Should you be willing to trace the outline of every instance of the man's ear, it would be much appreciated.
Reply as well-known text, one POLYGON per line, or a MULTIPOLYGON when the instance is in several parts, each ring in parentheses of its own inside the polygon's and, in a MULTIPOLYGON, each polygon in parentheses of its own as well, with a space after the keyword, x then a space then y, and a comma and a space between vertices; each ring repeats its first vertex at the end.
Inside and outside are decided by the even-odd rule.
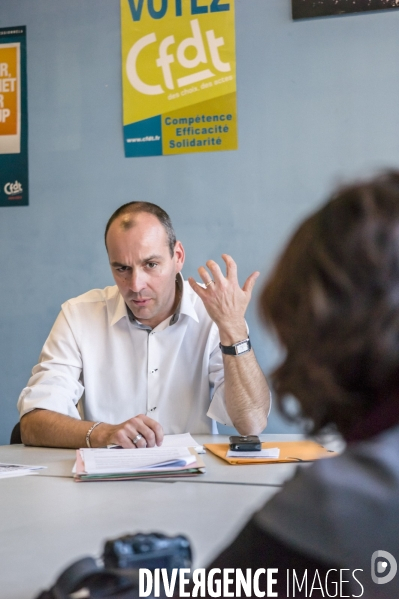
POLYGON ((176 273, 180 272, 182 269, 184 264, 185 258, 185 252, 182 244, 180 241, 176 241, 176 242, 174 250, 174 255, 176 263, 176 273))

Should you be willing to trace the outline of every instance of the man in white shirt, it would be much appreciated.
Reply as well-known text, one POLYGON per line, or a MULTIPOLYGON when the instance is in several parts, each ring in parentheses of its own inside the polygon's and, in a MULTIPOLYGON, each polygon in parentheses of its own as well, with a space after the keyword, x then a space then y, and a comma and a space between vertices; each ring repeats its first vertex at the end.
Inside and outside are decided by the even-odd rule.
POLYGON ((144 202, 133 202, 120 207, 111 217, 106 227, 105 238, 111 269, 117 286, 89 292, 65 303, 44 346, 39 361, 19 399, 22 439, 25 444, 64 447, 97 447, 115 443, 127 447, 151 447, 162 443, 163 433, 194 432, 210 432, 211 419, 235 426, 241 434, 259 433, 266 426, 270 397, 268 386, 250 345, 244 316, 258 273, 252 273, 241 290, 238 284, 236 266, 231 257, 223 255, 226 266, 226 278, 215 261, 207 261, 208 270, 200 266, 199 273, 205 285, 199 285, 192 279, 185 283, 180 273, 184 263, 184 248, 175 236, 169 216, 158 206, 144 202), (76 405, 82 397, 85 420, 81 419, 76 405))

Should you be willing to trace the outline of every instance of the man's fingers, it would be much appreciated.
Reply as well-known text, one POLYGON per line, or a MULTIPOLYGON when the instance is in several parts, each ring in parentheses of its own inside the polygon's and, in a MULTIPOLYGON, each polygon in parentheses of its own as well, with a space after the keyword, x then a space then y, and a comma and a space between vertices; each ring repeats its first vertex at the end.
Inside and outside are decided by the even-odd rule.
MULTIPOLYGON (((209 284, 212 280, 216 283, 221 283, 227 279, 237 280, 237 266, 232 257, 226 254, 222 254, 222 257, 226 265, 226 278, 224 275, 219 265, 213 260, 207 260, 206 265, 210 272, 203 266, 198 267, 198 272, 205 285, 209 284)), ((201 288, 190 276, 189 281, 191 286, 202 299, 205 299, 200 290, 201 288)))
POLYGON ((141 420, 142 424, 138 428, 138 430, 143 436, 146 440, 149 447, 153 447, 156 445, 161 445, 163 440, 164 433, 162 427, 158 422, 151 418, 145 415, 141 415, 136 419, 141 420))
POLYGON ((191 287, 197 294, 201 299, 203 299, 206 292, 206 289, 205 289, 201 286, 191 277, 189 277, 188 280, 191 287))
POLYGON ((200 266, 198 269, 198 272, 201 278, 205 285, 210 281, 212 280, 212 276, 204 266, 200 266))
POLYGON ((137 448, 150 447, 154 447, 155 443, 155 435, 151 429, 147 426, 146 426, 142 420, 138 418, 133 418, 134 424, 137 430, 137 433, 132 439, 135 444, 137 448), (134 439, 138 436, 137 435, 141 435, 142 438, 138 439, 135 443, 134 439))
POLYGON ((144 427, 142 427, 142 423, 138 418, 133 418, 123 424, 123 427, 121 431, 118 431, 118 437, 122 439, 119 443, 122 447, 127 448, 144 448, 148 446, 148 442, 144 434, 144 430, 139 429, 144 427), (134 440, 140 435, 140 439, 134 440))
POLYGON ((133 443, 136 448, 144 448, 153 446, 147 439, 147 437, 143 434, 138 432, 137 435, 134 436, 132 440, 133 443), (136 441, 133 440, 140 434, 141 438, 136 441))
MULTIPOLYGON (((225 278, 219 266, 216 262, 212 260, 207 260, 206 265, 211 273, 213 279, 216 283, 221 282, 225 278)), ((207 281, 203 281, 207 283, 209 279, 207 281)), ((204 268, 205 272, 207 271, 204 268)))
POLYGON ((125 422, 125 424, 120 426, 122 427, 114 432, 108 440, 108 444, 113 444, 118 445, 125 449, 132 449, 136 448, 131 439, 132 433, 127 427, 125 422))
POLYGON ((138 448, 153 447, 156 445, 161 446, 163 439, 163 430, 160 424, 146 415, 139 415, 124 422, 117 426, 110 442, 120 445, 124 448, 138 448), (137 439, 138 435, 141 438, 137 439))
POLYGON ((243 287, 243 291, 247 292, 252 293, 253 288, 257 279, 258 278, 260 273, 256 271, 249 276, 245 282, 243 287))
POLYGON ((222 258, 224 261, 226 265, 226 278, 232 278, 237 279, 237 265, 231 256, 227 254, 222 254, 222 258))
POLYGON ((159 446, 162 445, 164 434, 162 426, 156 421, 147 416, 144 416, 144 418, 147 422, 147 426, 152 430, 155 436, 155 444, 159 446))

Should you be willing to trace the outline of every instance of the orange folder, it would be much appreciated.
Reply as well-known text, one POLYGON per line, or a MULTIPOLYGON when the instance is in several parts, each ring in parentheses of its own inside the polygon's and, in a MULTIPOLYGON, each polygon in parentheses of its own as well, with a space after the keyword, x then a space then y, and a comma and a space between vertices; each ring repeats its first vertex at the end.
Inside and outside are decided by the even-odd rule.
POLYGON ((278 459, 272 458, 256 458, 256 452, 254 452, 254 458, 227 457, 227 453, 229 449, 229 444, 224 443, 218 444, 205 444, 204 446, 210 451, 230 464, 234 465, 251 464, 269 464, 312 461, 323 458, 333 457, 339 454, 335 452, 327 449, 313 441, 306 440, 291 442, 262 442, 262 449, 274 448, 278 447, 280 450, 280 455, 278 459))

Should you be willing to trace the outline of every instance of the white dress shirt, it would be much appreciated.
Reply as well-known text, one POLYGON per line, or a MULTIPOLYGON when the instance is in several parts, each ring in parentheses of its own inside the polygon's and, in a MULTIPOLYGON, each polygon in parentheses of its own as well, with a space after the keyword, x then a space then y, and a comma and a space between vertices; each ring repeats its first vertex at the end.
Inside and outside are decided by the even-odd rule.
POLYGON ((36 408, 47 409, 80 419, 77 404, 82 397, 85 419, 115 424, 120 423, 139 414, 146 414, 161 424, 166 434, 187 432, 208 434, 212 429, 212 419, 228 425, 232 424, 225 407, 223 361, 219 346, 219 335, 217 327, 210 318, 201 300, 185 281, 179 311, 151 330, 129 317, 126 305, 116 286, 93 290, 64 303, 41 353, 38 364, 33 368, 31 378, 19 397, 18 406, 21 416, 36 408))

